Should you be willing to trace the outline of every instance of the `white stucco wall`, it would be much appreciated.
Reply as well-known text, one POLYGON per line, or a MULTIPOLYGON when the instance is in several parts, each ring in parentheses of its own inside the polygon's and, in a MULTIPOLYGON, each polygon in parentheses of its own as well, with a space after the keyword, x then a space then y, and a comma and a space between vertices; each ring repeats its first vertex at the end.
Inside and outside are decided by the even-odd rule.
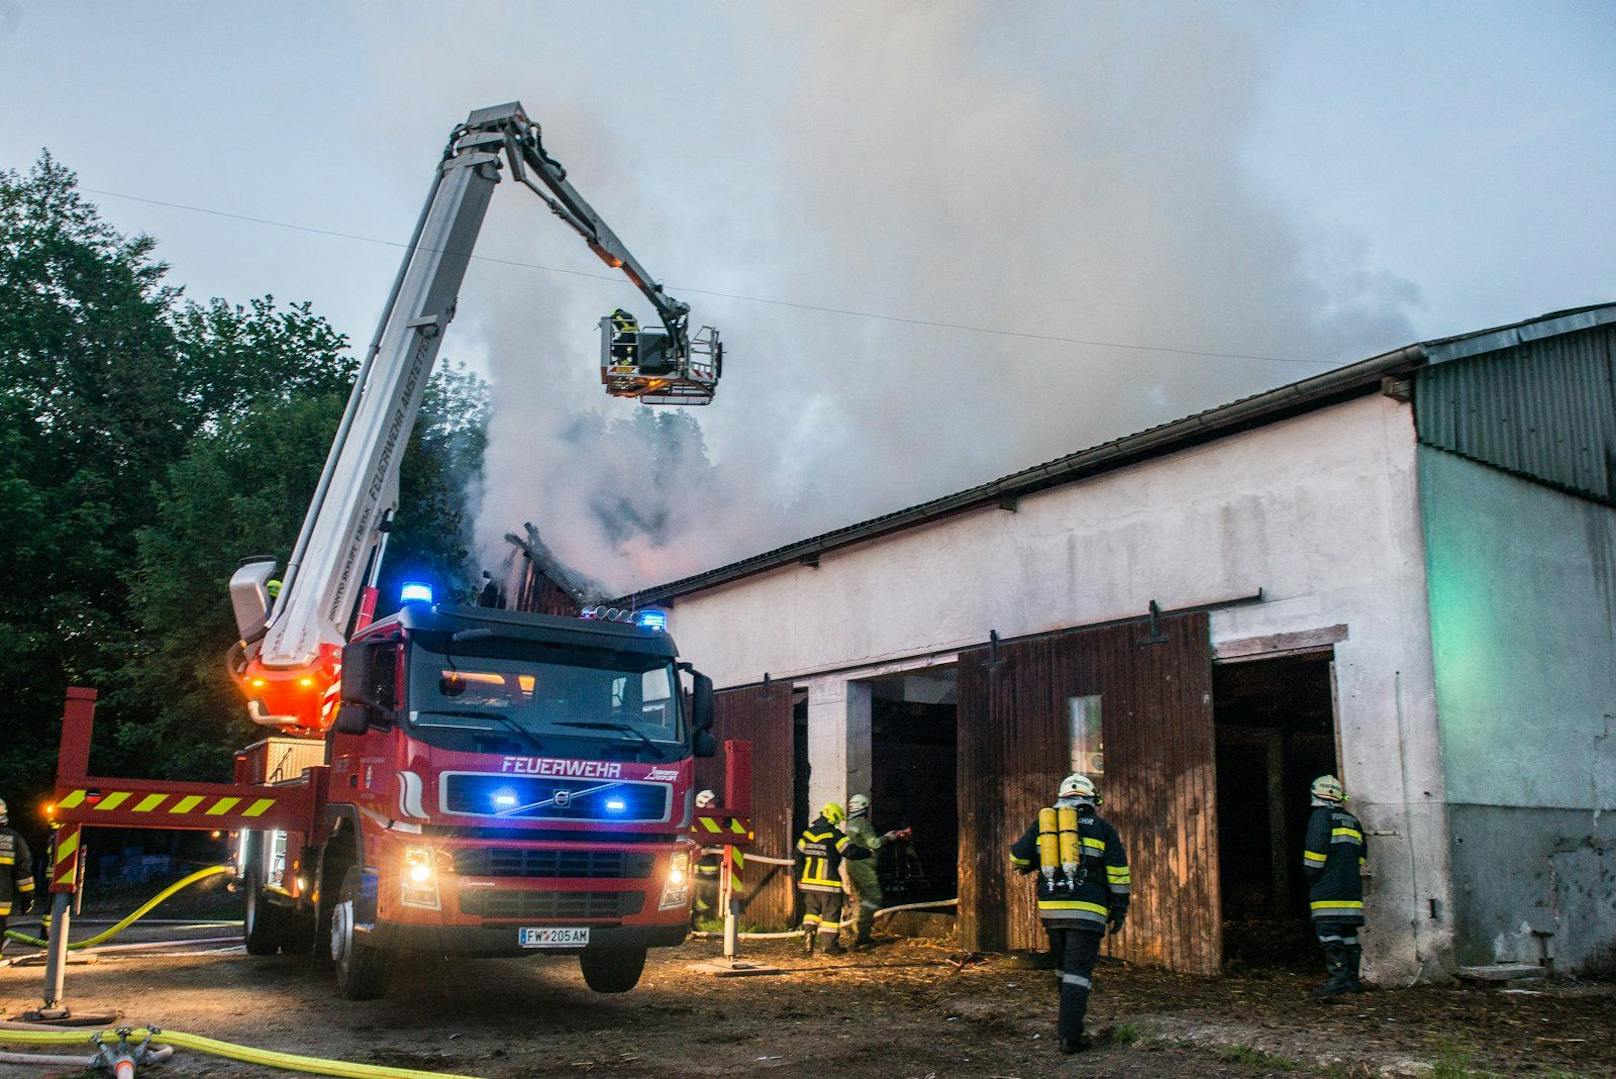
POLYGON ((1349 637, 1335 647, 1344 777, 1373 836, 1366 963, 1381 980, 1404 980, 1443 969, 1449 952, 1447 852, 1416 479, 1415 441, 1409 406, 1373 395, 1023 499, 1015 513, 993 508, 970 512, 823 556, 819 567, 789 566, 674 601, 670 624, 683 653, 724 686, 758 681, 763 675, 810 684, 810 745, 844 746, 845 733, 814 729, 813 715, 853 715, 835 688, 850 675, 814 673, 888 665, 915 654, 981 644, 993 629, 1006 638, 1144 613, 1152 599, 1169 610, 1265 590, 1266 602, 1214 612, 1212 629, 1215 642, 1347 624, 1349 637))

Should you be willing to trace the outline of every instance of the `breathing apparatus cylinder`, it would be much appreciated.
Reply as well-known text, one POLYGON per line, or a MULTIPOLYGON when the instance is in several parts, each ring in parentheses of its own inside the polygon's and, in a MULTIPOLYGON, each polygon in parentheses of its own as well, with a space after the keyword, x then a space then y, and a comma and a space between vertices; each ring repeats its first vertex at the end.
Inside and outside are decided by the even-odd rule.
POLYGON ((1058 818, 1055 808, 1041 808, 1038 815, 1038 850, 1041 873, 1045 879, 1046 883, 1052 885, 1059 862, 1058 818))
POLYGON ((1078 810, 1075 806, 1059 806, 1056 810, 1058 821, 1059 856, 1064 877, 1070 885, 1075 886, 1078 882, 1078 873, 1081 863, 1081 841, 1078 810))

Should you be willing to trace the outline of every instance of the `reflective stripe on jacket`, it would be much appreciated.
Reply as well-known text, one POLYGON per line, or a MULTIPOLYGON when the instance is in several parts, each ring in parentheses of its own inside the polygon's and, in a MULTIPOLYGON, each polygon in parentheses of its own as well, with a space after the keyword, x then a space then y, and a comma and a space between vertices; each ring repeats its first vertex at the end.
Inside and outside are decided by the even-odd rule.
POLYGON ((797 842, 796 870, 797 888, 807 891, 844 892, 839 870, 843 859, 861 859, 869 857, 869 852, 854 842, 823 817, 819 817, 802 833, 797 842))
POLYGON ((1082 847, 1078 880, 1073 887, 1063 887, 1058 878, 1053 882, 1038 870, 1038 823, 1036 818, 1010 850, 1011 863, 1018 871, 1035 873, 1037 877, 1037 899, 1040 919, 1076 928, 1103 929, 1112 913, 1126 914, 1131 896, 1131 873, 1124 845, 1115 828, 1088 806, 1079 807, 1079 829, 1082 847))
POLYGON ((0 917, 10 916, 15 901, 20 898, 25 903, 30 900, 35 889, 35 883, 32 873, 32 855, 26 842, 20 833, 8 827, 0 827, 0 917))
POLYGON ((1340 806, 1316 806, 1309 820, 1304 847, 1303 862, 1304 873, 1309 882, 1310 913, 1313 919, 1326 919, 1363 925, 1363 891, 1361 871, 1367 860, 1367 843, 1360 821, 1340 806))

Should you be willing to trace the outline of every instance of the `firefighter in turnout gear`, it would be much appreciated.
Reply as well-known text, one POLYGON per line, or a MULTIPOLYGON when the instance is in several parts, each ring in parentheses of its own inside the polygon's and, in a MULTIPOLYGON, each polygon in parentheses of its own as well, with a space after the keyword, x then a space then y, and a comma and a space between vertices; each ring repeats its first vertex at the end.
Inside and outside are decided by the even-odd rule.
POLYGON ((611 363, 615 366, 627 366, 636 364, 637 360, 636 351, 637 337, 640 326, 634 316, 621 308, 617 308, 610 314, 612 330, 610 350, 611 363))
POLYGON ((857 930, 856 949, 873 945, 871 933, 875 913, 881 908, 883 899, 877 871, 876 853, 883 845, 896 839, 907 838, 910 833, 907 829, 889 831, 878 835, 870 822, 871 801, 865 794, 854 794, 847 803, 848 817, 842 829, 854 843, 868 852, 868 857, 847 862, 848 877, 857 899, 857 930))
POLYGON ((9 827, 7 808, 4 801, 0 799, 0 954, 4 951, 8 919, 13 914, 25 914, 32 908, 35 894, 35 883, 32 873, 32 856, 26 841, 20 833, 9 827))
POLYGON ((1360 931, 1364 921, 1361 869, 1366 864, 1367 844, 1360 821, 1343 807, 1347 798, 1340 780, 1330 774, 1314 779, 1311 788, 1313 810, 1307 827, 1303 864, 1309 888, 1312 925, 1325 954, 1328 980, 1312 992, 1323 999, 1363 991, 1359 978, 1361 958, 1360 931))
POLYGON ((1037 873, 1037 904, 1060 967, 1059 1045, 1064 1054, 1088 1048, 1091 1043, 1083 1028, 1093 973, 1104 934, 1122 930, 1130 900, 1131 876, 1124 845, 1115 828, 1095 811, 1100 798, 1093 783, 1085 775, 1072 773, 1060 785, 1055 806, 1043 809, 1011 848, 1011 863, 1019 873, 1037 873))
MULTIPOLYGON (((720 879, 722 860, 722 848, 704 847, 695 863, 695 900, 692 910, 692 923, 699 918, 723 917, 724 912, 719 909, 720 879)), ((696 795, 694 803, 697 815, 720 808, 715 792, 710 789, 704 789, 696 795)))
POLYGON ((796 845, 796 881, 804 902, 802 929, 806 954, 813 955, 817 938, 825 937, 827 954, 840 955, 843 951, 838 939, 841 924, 844 890, 840 872, 842 860, 867 860, 870 853, 837 827, 847 818, 843 807, 837 803, 827 803, 819 815, 801 834, 796 845))

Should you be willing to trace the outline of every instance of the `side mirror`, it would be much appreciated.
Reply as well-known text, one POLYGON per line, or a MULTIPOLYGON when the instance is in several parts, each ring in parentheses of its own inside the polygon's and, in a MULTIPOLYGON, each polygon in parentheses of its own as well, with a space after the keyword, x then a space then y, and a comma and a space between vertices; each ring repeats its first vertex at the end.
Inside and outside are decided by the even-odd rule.
POLYGON ((692 671, 692 732, 710 732, 714 724, 714 688, 711 678, 700 673, 692 671))
POLYGON ((700 730, 695 733, 692 743, 692 755, 699 758, 711 758, 716 756, 718 748, 716 739, 710 730, 700 730))
POLYGON ((347 734, 363 734, 370 726, 386 724, 397 705, 397 675, 398 645, 392 642, 352 644, 344 650, 341 677, 341 704, 333 727, 339 732, 347 734))
POLYGON ((340 704, 332 727, 337 733, 353 735, 364 734, 369 728, 369 710, 366 705, 344 699, 340 704))

